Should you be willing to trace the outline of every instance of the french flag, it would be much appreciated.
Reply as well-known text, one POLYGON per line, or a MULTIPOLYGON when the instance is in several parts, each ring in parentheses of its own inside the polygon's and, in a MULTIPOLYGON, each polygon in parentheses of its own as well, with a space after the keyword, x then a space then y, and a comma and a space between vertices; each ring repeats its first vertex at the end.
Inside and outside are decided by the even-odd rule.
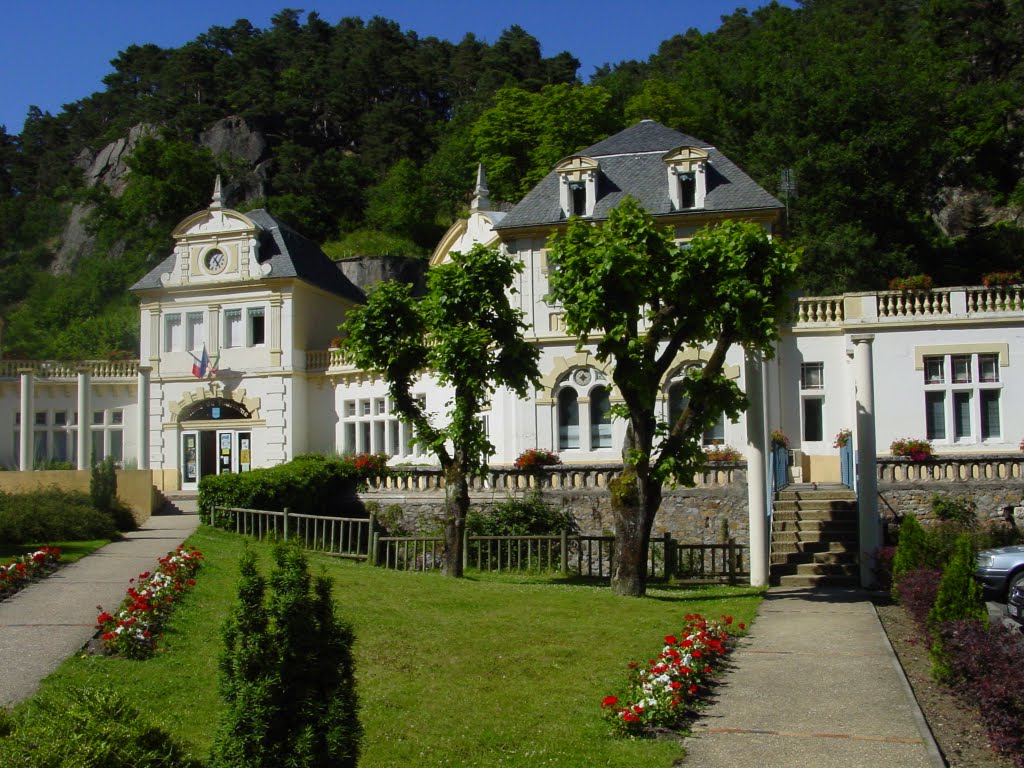
POLYGON ((202 379, 206 376, 209 365, 209 356, 205 344, 204 345, 201 357, 195 361, 192 367, 192 373, 197 378, 202 379))

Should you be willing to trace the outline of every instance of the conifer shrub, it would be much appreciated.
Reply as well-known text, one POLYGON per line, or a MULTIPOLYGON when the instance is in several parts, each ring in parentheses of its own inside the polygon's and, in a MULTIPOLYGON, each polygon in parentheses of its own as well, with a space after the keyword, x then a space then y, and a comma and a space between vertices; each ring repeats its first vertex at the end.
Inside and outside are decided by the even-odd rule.
POLYGON ((942 643, 939 630, 946 622, 961 621, 975 621, 987 627, 987 609, 983 601, 981 587, 974 578, 975 554, 970 535, 965 533, 957 538, 953 554, 942 574, 934 604, 928 615, 928 627, 935 639, 931 651, 934 677, 945 680, 951 675, 950 662, 942 643))
POLYGON ((335 615, 330 579, 325 576, 311 578, 304 553, 297 546, 281 543, 273 551, 275 566, 269 581, 271 595, 267 598, 267 582, 258 572, 255 554, 249 549, 241 557, 238 601, 224 628, 224 649, 220 659, 220 689, 226 708, 210 762, 214 768, 275 768, 279 766, 353 768, 357 765, 362 737, 355 686, 351 627, 335 615))
POLYGON ((117 693, 108 689, 75 687, 63 689, 46 689, 15 714, 0 718, 0 764, 28 766, 35 768, 202 768, 203 763, 195 759, 165 731, 151 724, 117 693))
POLYGON ((898 542, 892 562, 892 578, 895 585, 909 572, 926 566, 928 562, 928 556, 927 535, 914 514, 906 514, 903 519, 900 527, 898 542))

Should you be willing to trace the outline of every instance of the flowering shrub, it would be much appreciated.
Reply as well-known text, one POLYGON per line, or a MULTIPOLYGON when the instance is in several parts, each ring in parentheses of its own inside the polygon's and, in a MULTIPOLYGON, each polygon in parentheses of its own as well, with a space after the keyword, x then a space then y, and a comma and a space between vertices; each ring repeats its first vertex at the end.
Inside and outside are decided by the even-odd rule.
POLYGON ((552 466, 561 464, 561 461, 557 453, 552 452, 542 449, 528 449, 519 455, 514 463, 514 467, 519 470, 534 470, 546 466, 552 466))
POLYGON ((894 277, 889 282, 889 286, 890 290, 930 290, 933 286, 933 280, 931 276, 923 273, 915 275, 894 277))
POLYGON ((100 637, 107 652, 133 659, 148 659, 154 652, 160 628, 173 609, 176 598, 195 585, 194 577, 204 556, 193 547, 180 547, 174 552, 170 552, 158 561, 156 572, 144 572, 130 582, 126 597, 117 611, 112 615, 97 607, 101 612, 97 619, 97 629, 101 631, 100 637))
POLYGON ((735 449, 726 445, 720 446, 710 446, 705 448, 706 456, 708 461, 737 461, 741 459, 741 454, 735 449))
POLYGON ((789 438, 782 431, 777 429, 772 431, 770 437, 770 441, 773 448, 789 448, 790 444, 789 438))
POLYGON ((730 649, 730 635, 743 633, 746 626, 740 622, 734 630, 732 616, 722 616, 720 621, 708 621, 698 614, 685 615, 685 622, 680 632, 665 637, 663 651, 645 665, 631 661, 626 690, 622 696, 608 695, 601 702, 602 713, 619 735, 637 736, 647 727, 670 727, 678 724, 681 719, 695 710, 708 681, 716 672, 730 649))
POLYGON ((924 461, 933 455, 933 448, 930 442, 926 440, 906 438, 902 438, 893 441, 890 446, 890 450, 893 456, 899 456, 908 457, 914 461, 924 461))
POLYGON ((833 446, 835 448, 841 448, 846 446, 850 441, 852 437, 852 430, 845 428, 839 431, 836 435, 833 446))
POLYGON ((938 569, 926 568, 918 568, 907 572, 898 578, 894 585, 894 591, 896 598, 915 622, 923 635, 927 634, 928 616, 937 596, 942 573, 938 569))
POLYGON ((35 552, 14 558, 6 565, 0 565, 0 599, 7 597, 28 584, 31 580, 55 569, 61 557, 59 549, 52 547, 44 546, 35 552))
POLYGON ((1001 272, 992 272, 984 274, 981 279, 982 285, 986 287, 1012 285, 1019 284, 1023 282, 1021 271, 1003 271, 1001 272))

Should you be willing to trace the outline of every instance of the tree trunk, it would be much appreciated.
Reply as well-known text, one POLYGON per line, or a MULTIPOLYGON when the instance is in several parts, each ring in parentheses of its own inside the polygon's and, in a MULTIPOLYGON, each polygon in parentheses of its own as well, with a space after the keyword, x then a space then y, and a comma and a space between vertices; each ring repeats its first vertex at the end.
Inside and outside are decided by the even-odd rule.
POLYGON ((458 578, 463 577, 463 535, 469 503, 469 489, 466 473, 454 462, 445 469, 446 492, 445 515, 445 539, 443 557, 443 573, 448 576, 458 578))
POLYGON ((660 503, 660 484, 655 489, 649 479, 638 478, 635 468, 626 465, 622 476, 611 483, 611 496, 615 527, 615 540, 614 563, 611 582, 614 593, 625 596, 642 597, 646 592, 649 543, 655 514, 660 503))

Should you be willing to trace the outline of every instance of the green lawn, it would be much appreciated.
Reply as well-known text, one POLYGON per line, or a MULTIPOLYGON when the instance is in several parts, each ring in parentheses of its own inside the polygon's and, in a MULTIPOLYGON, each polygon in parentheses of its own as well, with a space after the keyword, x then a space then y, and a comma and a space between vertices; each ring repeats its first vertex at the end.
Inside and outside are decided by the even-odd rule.
MULTIPOLYGON (((324 569, 333 579, 340 613, 355 626, 357 666, 365 739, 361 768, 392 766, 554 766, 587 768, 606 766, 667 768, 682 755, 679 744, 669 741, 629 741, 611 737, 599 712, 600 699, 620 686, 629 660, 646 660, 659 650, 662 636, 676 630, 683 615, 697 611, 713 617, 727 612, 750 623, 760 597, 757 589, 652 590, 648 599, 619 598, 606 589, 541 578, 500 579, 488 576, 454 581, 435 574, 400 573, 313 555, 313 570, 324 569)), ((44 683, 49 686, 89 683, 116 689, 201 756, 208 752, 220 712, 216 684, 221 625, 236 596, 237 560, 244 543, 235 535, 203 527, 191 540, 207 557, 196 588, 179 608, 158 656, 144 663, 97 657, 73 657, 44 683)), ((265 570, 269 568, 268 547, 254 542, 265 570)))
MULTIPOLYGON (((98 539, 89 541, 45 542, 47 546, 57 547, 61 553, 61 562, 66 564, 75 562, 110 542, 110 539, 98 539)), ((5 544, 0 546, 0 561, 37 551, 45 543, 34 543, 36 544, 13 545, 5 544)))

